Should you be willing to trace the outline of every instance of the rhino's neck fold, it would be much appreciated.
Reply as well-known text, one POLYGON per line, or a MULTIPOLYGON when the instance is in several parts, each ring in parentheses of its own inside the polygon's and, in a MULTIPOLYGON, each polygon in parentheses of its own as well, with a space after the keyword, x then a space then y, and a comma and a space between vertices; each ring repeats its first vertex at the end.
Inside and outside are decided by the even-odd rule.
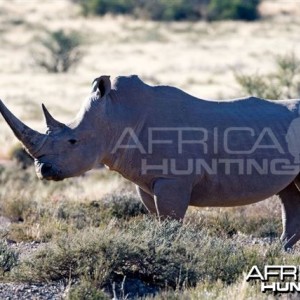
POLYGON ((101 145, 102 150, 98 160, 102 163, 106 165, 109 169, 117 171, 125 177, 131 177, 135 176, 131 172, 131 167, 135 164, 134 159, 136 158, 137 150, 140 154, 139 144, 139 140, 144 129, 145 123, 147 119, 143 112, 143 106, 139 105, 134 105, 134 99, 128 99, 124 98, 124 95, 120 96, 118 91, 112 90, 110 94, 107 98, 104 106, 105 112, 103 118, 101 118, 99 126, 102 132, 101 137, 102 140, 101 145))

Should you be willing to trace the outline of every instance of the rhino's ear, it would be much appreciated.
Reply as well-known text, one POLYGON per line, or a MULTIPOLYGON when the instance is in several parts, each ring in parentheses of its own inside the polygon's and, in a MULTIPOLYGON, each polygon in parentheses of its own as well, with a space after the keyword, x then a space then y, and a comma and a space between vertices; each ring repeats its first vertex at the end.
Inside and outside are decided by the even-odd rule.
POLYGON ((100 97, 106 96, 110 91, 111 89, 111 85, 110 76, 105 76, 105 75, 97 78, 93 81, 92 88, 92 93, 96 92, 99 93, 100 97))

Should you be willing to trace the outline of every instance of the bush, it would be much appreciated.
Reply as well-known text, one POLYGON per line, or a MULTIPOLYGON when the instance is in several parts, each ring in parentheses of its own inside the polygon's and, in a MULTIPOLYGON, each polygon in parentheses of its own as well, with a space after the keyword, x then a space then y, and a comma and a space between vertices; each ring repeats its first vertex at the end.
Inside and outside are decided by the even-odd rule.
POLYGON ((11 149, 10 150, 9 155, 10 159, 15 160, 19 166, 23 169, 25 169, 33 165, 34 164, 34 160, 33 159, 26 151, 22 146, 18 144, 11 149))
POLYGON ((10 271, 16 265, 18 261, 18 254, 14 251, 9 248, 6 242, 2 241, 0 241, 0 269, 3 275, 6 272, 10 271))
POLYGON ((53 73, 66 72, 72 67, 76 66, 83 57, 83 53, 80 49, 80 45, 82 44, 82 39, 78 32, 73 31, 69 33, 67 33, 62 30, 51 32, 47 32, 44 37, 38 38, 38 42, 40 45, 40 50, 35 50, 33 53, 33 58, 37 65, 45 69, 49 72, 53 73))
POLYGON ((159 290, 168 287, 172 289, 181 289, 187 287, 196 286, 198 282, 206 281, 215 282, 219 280, 228 284, 233 282, 254 263, 261 267, 266 258, 253 249, 244 249, 233 241, 210 237, 206 231, 197 229, 190 225, 186 226, 174 221, 167 221, 161 224, 158 221, 148 218, 127 223, 112 222, 108 226, 95 229, 84 230, 77 233, 63 236, 53 243, 47 245, 47 248, 38 250, 30 259, 23 261, 16 271, 15 276, 19 279, 39 281, 58 280, 63 279, 67 282, 71 279, 87 280, 99 289, 103 289, 111 294, 114 292, 111 283, 115 283, 115 292, 120 293, 123 289, 124 295, 137 296, 155 293, 159 290))
POLYGON ((118 14, 128 14, 132 13, 133 9, 133 5, 134 1, 132 0, 81 0, 80 2, 83 12, 84 15, 93 14, 99 15, 103 15, 107 13, 118 14))
POLYGON ((286 55, 279 55, 275 57, 276 69, 275 73, 265 74, 267 75, 251 74, 250 75, 239 73, 235 73, 235 78, 242 90, 244 92, 250 95, 262 98, 271 99, 276 99, 285 98, 289 99, 294 98, 300 98, 300 60, 296 57, 294 53, 291 53, 286 55))
POLYGON ((148 18, 156 20, 160 20, 173 19, 178 16, 176 7, 180 4, 181 0, 170 1, 166 0, 155 1, 135 0, 125 1, 127 0, 87 0, 89 1, 82 0, 81 3, 82 8, 85 15, 92 14, 100 15, 104 15, 108 13, 115 14, 129 14, 140 17, 144 18, 148 18))
POLYGON ((94 226, 96 227, 103 223, 108 222, 113 218, 121 220, 128 220, 131 218, 141 215, 146 214, 146 210, 141 202, 136 195, 126 192, 128 193, 115 193, 107 194, 104 198, 99 201, 95 200, 87 203, 73 203, 69 201, 63 202, 57 207, 55 216, 59 221, 63 220, 72 225, 79 230, 90 226, 94 226))
POLYGON ((211 0, 208 7, 208 16, 210 20, 225 20, 223 19, 241 20, 252 21, 258 19, 259 15, 257 8, 261 0, 211 0))
POLYGON ((263 238, 267 237, 271 239, 275 238, 280 236, 282 224, 280 218, 271 218, 263 214, 261 216, 258 212, 257 215, 251 214, 250 209, 246 215, 240 210, 236 210, 235 212, 224 211, 220 214, 212 213, 207 213, 202 215, 201 217, 203 225, 205 226, 212 235, 222 237, 231 237, 239 233, 250 235, 253 237, 263 238))
POLYGON ((111 298, 106 294, 92 285, 91 283, 87 282, 82 282, 78 284, 73 286, 72 286, 68 293, 67 298, 69 300, 110 300, 111 298))
POLYGON ((103 15, 108 13, 115 14, 128 14, 138 18, 155 20, 160 21, 165 21, 196 20, 209 18, 210 20, 233 19, 238 19, 251 21, 257 19, 259 16, 257 8, 260 0, 253 0, 249 1, 245 0, 191 0, 187 1, 183 0, 155 0, 151 1, 143 0, 132 0, 128 1, 124 0, 78 0, 81 5, 84 16, 90 14, 103 15))
POLYGON ((129 193, 111 193, 113 194, 106 195, 103 199, 102 209, 107 211, 107 215, 111 218, 124 219, 128 219, 140 215, 148 213, 146 209, 139 198, 135 194, 129 193))
POLYGON ((208 2, 205 0, 193 0, 189 1, 181 0, 175 0, 171 1, 167 0, 159 0, 155 1, 139 0, 135 7, 134 14, 136 17, 149 19, 157 21, 169 21, 176 20, 174 21, 187 20, 196 20, 201 18, 201 12, 200 7, 201 3, 208 2))

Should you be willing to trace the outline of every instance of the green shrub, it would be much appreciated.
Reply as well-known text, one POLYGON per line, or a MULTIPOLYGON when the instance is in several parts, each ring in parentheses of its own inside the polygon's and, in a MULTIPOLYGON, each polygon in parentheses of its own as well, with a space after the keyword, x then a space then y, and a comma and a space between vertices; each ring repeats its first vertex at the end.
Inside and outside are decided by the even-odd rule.
POLYGON ((85 15, 92 14, 103 15, 107 13, 118 14, 128 14, 132 13, 134 1, 132 0, 81 0, 80 2, 83 12, 85 15))
POLYGON ((90 14, 103 15, 107 13, 116 14, 130 14, 136 17, 149 19, 156 20, 161 20, 165 21, 174 20, 191 19, 197 17, 197 11, 195 8, 195 3, 203 1, 198 0, 194 1, 175 0, 171 1, 167 0, 156 0, 152 1, 142 0, 132 0, 128 1, 124 0, 82 0, 81 3, 82 8, 85 15, 90 14))
POLYGON ((269 295, 261 292, 259 284, 245 284, 245 276, 241 275, 235 284, 227 285, 220 281, 212 283, 205 281, 198 284, 196 288, 189 289, 182 291, 172 291, 170 290, 162 292, 153 298, 154 297, 146 297, 144 300, 206 300, 218 300, 233 299, 246 300, 250 299, 261 300, 275 300, 276 298, 269 295))
POLYGON ((210 0, 208 8, 208 16, 210 20, 222 20, 227 19, 252 21, 258 19, 259 16, 258 9, 257 10, 260 0, 210 0))
POLYGON ((8 272, 17 264, 18 260, 18 254, 14 251, 9 248, 6 242, 2 241, 0 241, 0 269, 3 275, 6 272, 8 272))
POLYGON ((209 236, 206 231, 172 221, 167 221, 161 224, 157 221, 150 218, 146 218, 126 223, 114 222, 105 227, 84 230, 77 233, 63 236, 43 249, 39 250, 29 259, 21 263, 15 273, 16 279, 40 281, 80 279, 88 280, 100 289, 104 289, 113 295, 112 282, 116 283, 116 292, 119 293, 122 289, 125 294, 141 296, 148 293, 154 293, 167 287, 177 289, 194 286, 203 281, 215 282, 219 280, 228 284, 236 281, 241 274, 254 264, 261 267, 266 257, 261 255, 255 250, 244 248, 229 240, 209 236))
POLYGON ((74 31, 67 33, 62 30, 58 30, 53 32, 46 32, 45 36, 37 39, 38 44, 40 49, 33 51, 33 58, 37 65, 45 69, 49 72, 53 73, 66 72, 72 67, 76 66, 83 57, 83 53, 80 47, 82 43, 82 38, 80 34, 74 31))
MULTIPOLYGON (((271 239, 280 237, 282 226, 280 218, 271 218, 271 216, 261 215, 252 215, 249 213, 244 214, 240 211, 236 210, 235 212, 224 211, 220 213, 206 213, 206 215, 202 212, 201 219, 202 225, 207 228, 210 234, 221 237, 231 237, 236 234, 240 233, 253 236, 259 238, 263 238, 267 237, 271 239)), ((192 216, 188 216, 191 218, 192 216)))
POLYGON ((106 294, 102 291, 98 289, 89 282, 83 281, 78 284, 71 287, 68 293, 67 298, 69 300, 110 300, 111 298, 106 294))
POLYGON ((235 78, 237 82, 240 86, 242 91, 250 95, 262 98, 269 99, 281 99, 285 98, 289 99, 294 98, 300 98, 300 60, 296 57, 294 53, 291 53, 286 55, 279 55, 275 57, 276 71, 272 73, 263 75, 257 74, 258 73, 252 74, 235 73, 235 78))
POLYGON ((107 195, 102 199, 103 203, 102 205, 102 209, 106 210, 110 218, 114 217, 118 219, 128 219, 139 215, 146 214, 147 212, 144 206, 139 198, 135 194, 129 193, 114 193, 107 195))
POLYGON ((44 241, 48 241, 59 234, 68 230, 75 230, 90 227, 97 227, 108 223, 113 219, 117 219, 123 221, 139 215, 145 214, 145 209, 135 193, 124 191, 127 187, 123 187, 123 193, 121 188, 123 181, 117 179, 121 190, 115 193, 108 194, 102 199, 93 200, 95 195, 88 197, 85 188, 96 183, 101 186, 110 182, 112 175, 103 175, 103 170, 78 179, 79 178, 67 179, 60 182, 42 181, 38 179, 32 167, 22 171, 15 163, 8 167, 0 166, 0 215, 7 217, 13 222, 9 228, 8 238, 17 241, 27 240, 44 241))
POLYGON ((107 223, 113 218, 121 220, 128 220, 131 218, 141 215, 146 214, 146 210, 141 202, 135 194, 127 192, 128 193, 112 193, 107 195, 102 199, 98 201, 93 201, 85 203, 77 203, 66 201, 59 204, 54 215, 59 221, 62 220, 78 229, 82 229, 91 226, 98 227, 103 223, 107 223))
POLYGON ((108 13, 115 14, 128 14, 143 19, 150 19, 160 21, 165 21, 196 20, 209 18, 210 20, 233 19, 238 19, 251 21, 257 19, 259 16, 257 8, 260 0, 253 0, 249 1, 245 0, 191 0, 187 1, 183 0, 154 0, 150 1, 146 0, 132 0, 128 1, 124 0, 78 0, 81 5, 84 16, 90 14, 103 15, 108 13))
POLYGON ((10 149, 9 156, 10 159, 15 160, 20 167, 24 169, 25 169, 33 165, 34 161, 33 159, 19 143, 18 145, 17 145, 10 149))
POLYGON ((243 92, 247 93, 249 95, 267 99, 276 99, 280 98, 281 92, 280 88, 278 85, 274 84, 273 79, 268 76, 263 76, 259 74, 253 74, 249 75, 240 73, 236 73, 235 78, 237 82, 240 86, 243 92))
POLYGON ((140 18, 144 18, 159 21, 170 21, 191 20, 195 20, 201 18, 201 12, 200 7, 201 3, 207 1, 199 0, 193 0, 189 1, 181 0, 175 0, 171 1, 167 0, 159 0, 153 1, 141 0, 137 1, 134 12, 135 16, 140 18))
POLYGON ((294 98, 295 96, 297 99, 300 95, 300 61, 298 57, 297 58, 294 52, 284 55, 277 55, 275 58, 277 69, 276 73, 273 76, 276 78, 280 85, 286 98, 294 98))

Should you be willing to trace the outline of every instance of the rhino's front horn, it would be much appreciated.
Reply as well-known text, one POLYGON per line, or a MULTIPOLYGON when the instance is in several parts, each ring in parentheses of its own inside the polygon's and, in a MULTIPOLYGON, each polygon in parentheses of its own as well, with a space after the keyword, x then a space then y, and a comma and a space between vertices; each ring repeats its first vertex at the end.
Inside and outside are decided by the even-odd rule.
POLYGON ((45 119, 47 126, 50 130, 57 129, 65 126, 64 125, 64 124, 54 119, 47 109, 44 104, 42 104, 43 114, 44 112, 45 119))
POLYGON ((34 157, 36 157, 35 156, 42 146, 47 136, 38 132, 34 130, 33 130, 27 126, 11 113, 1 100, 0 101, 0 111, 6 121, 14 133, 17 138, 21 141, 27 151, 34 157))

